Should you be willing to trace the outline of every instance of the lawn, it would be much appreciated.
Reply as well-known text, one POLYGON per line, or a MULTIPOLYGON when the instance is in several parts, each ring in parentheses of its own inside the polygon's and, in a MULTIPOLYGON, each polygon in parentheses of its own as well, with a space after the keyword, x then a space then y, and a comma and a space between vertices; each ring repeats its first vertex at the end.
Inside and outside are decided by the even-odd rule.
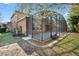
POLYGON ((57 55, 79 55, 79 33, 72 33, 64 39, 54 45, 51 49, 57 53, 57 55))
POLYGON ((18 40, 14 37, 13 37, 11 33, 0 33, 0 45, 1 43, 0 47, 1 45, 5 45, 13 43, 17 41, 18 40))

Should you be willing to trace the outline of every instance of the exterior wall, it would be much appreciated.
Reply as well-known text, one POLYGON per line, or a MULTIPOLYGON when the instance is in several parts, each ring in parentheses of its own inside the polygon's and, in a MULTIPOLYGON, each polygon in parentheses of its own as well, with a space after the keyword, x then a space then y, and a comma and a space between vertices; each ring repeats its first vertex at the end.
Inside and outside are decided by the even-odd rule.
POLYGON ((8 31, 12 32, 13 29, 11 21, 10 23, 7 23, 7 26, 6 24, 8 31))
POLYGON ((17 23, 16 22, 12 22, 12 31, 13 33, 16 32, 17 28, 17 23))
POLYGON ((20 20, 22 17, 26 16, 26 14, 22 12, 15 12, 11 18, 12 22, 16 22, 20 20))
POLYGON ((48 32, 49 30, 50 25, 51 26, 48 21, 45 21, 47 18, 44 19, 40 18, 41 19, 35 18, 33 22, 34 24, 35 29, 36 27, 35 33, 37 31, 39 33, 44 32, 48 32))
POLYGON ((21 33, 27 35, 26 33, 27 31, 26 26, 27 28, 26 22, 26 18, 22 19, 21 21, 17 22, 18 28, 19 31, 21 28, 21 33))
POLYGON ((12 25, 12 29, 14 29, 11 31, 17 34, 20 34, 18 33, 26 35, 27 30, 26 29, 26 14, 21 12, 15 12, 11 18, 12 25))
POLYGON ((2 25, 4 24, 0 23, 0 27, 2 27, 2 25))
POLYGON ((27 28, 26 26, 27 30, 28 35, 31 35, 32 33, 32 21, 31 17, 28 17, 26 20, 27 28))

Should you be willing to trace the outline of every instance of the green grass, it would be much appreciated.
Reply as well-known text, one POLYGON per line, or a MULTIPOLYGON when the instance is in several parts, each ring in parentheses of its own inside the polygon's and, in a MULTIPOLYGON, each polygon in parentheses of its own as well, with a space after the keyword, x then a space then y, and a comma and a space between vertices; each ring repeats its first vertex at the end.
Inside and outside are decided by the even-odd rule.
POLYGON ((0 43, 2 43, 4 45, 12 43, 17 41, 15 37, 13 37, 11 33, 0 33, 0 43))
POLYGON ((57 44, 57 45, 62 44, 66 44, 66 43, 70 45, 71 44, 79 44, 79 34, 78 33, 76 34, 77 33, 73 33, 71 34, 60 42, 58 43, 57 44))
MULTIPOLYGON (((79 33, 71 33, 70 35, 61 41, 57 43, 56 44, 54 47, 51 48, 54 49, 55 47, 59 47, 56 49, 55 48, 56 52, 57 52, 63 51, 62 52, 64 51, 60 49, 62 48, 63 49, 66 51, 64 53, 68 52, 66 53, 74 52, 74 54, 79 55, 79 33), (58 51, 56 50, 58 49, 58 51)), ((62 53, 60 53, 60 54, 61 54, 62 53)))

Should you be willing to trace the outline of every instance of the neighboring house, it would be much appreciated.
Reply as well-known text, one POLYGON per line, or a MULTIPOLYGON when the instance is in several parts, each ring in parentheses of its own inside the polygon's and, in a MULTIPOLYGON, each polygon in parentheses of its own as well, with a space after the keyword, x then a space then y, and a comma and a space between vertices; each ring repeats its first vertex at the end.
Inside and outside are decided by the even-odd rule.
POLYGON ((12 32, 13 28, 12 24, 13 23, 9 22, 6 24, 7 30, 7 31, 12 32))
POLYGON ((0 28, 6 28, 6 24, 2 23, 0 23, 0 28))
POLYGON ((2 23, 0 23, 0 29, 2 27, 2 23))

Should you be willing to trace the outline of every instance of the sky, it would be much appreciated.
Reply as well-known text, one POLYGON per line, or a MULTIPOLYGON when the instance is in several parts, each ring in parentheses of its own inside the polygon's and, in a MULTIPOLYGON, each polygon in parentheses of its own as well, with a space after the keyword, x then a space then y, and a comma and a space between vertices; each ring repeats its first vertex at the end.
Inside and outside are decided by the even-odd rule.
MULTIPOLYGON (((16 3, 12 4, 13 3, 9 4, 6 4, 0 3, 0 16, 1 14, 0 18, 0 22, 8 22, 12 19, 10 19, 12 15, 17 8, 17 4, 16 3)), ((61 9, 63 10, 58 10, 54 9, 54 11, 56 11, 61 14, 66 18, 64 19, 67 19, 67 15, 69 11, 69 7, 66 3, 66 6, 65 4, 63 5, 62 3, 62 7, 60 4, 60 9, 61 9), (65 8, 64 9, 64 7, 65 7, 65 8)))
POLYGON ((55 9, 53 11, 57 12, 58 13, 59 13, 64 16, 64 17, 67 22, 68 15, 70 11, 70 4, 59 4, 57 8, 56 7, 52 9, 55 9), (58 8, 60 9, 57 9, 58 8))
POLYGON ((0 2, 0 19, 1 17, 0 21, 3 22, 9 22, 10 21, 10 17, 11 17, 16 8, 17 4, 1 4, 0 2))

